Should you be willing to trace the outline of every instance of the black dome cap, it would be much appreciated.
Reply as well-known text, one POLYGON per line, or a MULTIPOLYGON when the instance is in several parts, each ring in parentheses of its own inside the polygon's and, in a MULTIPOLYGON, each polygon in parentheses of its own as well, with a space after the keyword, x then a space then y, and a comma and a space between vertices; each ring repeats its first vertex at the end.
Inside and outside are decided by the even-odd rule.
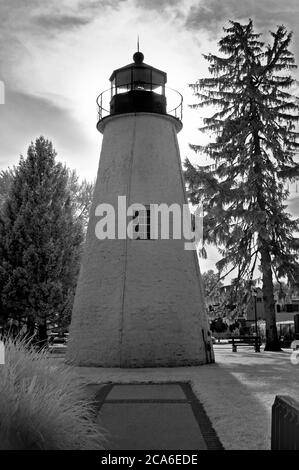
POLYGON ((143 62, 144 58, 144 57, 143 53, 142 53, 138 51, 139 52, 135 52, 133 56, 133 59, 136 64, 141 64, 143 62))

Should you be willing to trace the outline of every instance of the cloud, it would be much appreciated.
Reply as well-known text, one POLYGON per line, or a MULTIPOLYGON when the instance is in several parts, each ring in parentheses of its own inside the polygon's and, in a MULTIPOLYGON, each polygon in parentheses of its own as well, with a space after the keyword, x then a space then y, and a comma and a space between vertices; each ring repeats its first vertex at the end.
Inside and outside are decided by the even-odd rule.
MULTIPOLYGON (((88 7, 91 2, 78 2, 78 0, 62 0, 59 2, 56 0, 49 0, 46 2, 40 2, 40 0, 12 0, 8 3, 0 0, 0 23, 2 35, 6 33, 30 37, 39 34, 46 37, 52 30, 63 33, 78 27, 86 25, 92 21, 93 17, 90 13, 88 8, 84 9, 84 4, 88 7)), ((103 1, 100 2, 103 8, 107 2, 103 1)))
POLYGON ((238 21, 252 18, 258 28, 264 28, 262 30, 275 29, 276 25, 281 24, 295 28, 298 21, 299 9, 297 0, 289 0, 285 4, 279 0, 249 0, 245 1, 235 0, 203 0, 198 4, 191 6, 188 12, 185 23, 185 27, 190 30, 199 31, 203 30, 213 34, 226 24, 229 19, 238 21))
POLYGON ((14 87, 23 80, 21 76, 23 72, 22 67, 24 63, 30 64, 36 60, 34 55, 38 47, 45 51, 50 44, 49 38, 57 40, 58 35, 64 35, 91 22, 94 17, 90 14, 85 14, 78 10, 78 3, 73 0, 63 0, 59 3, 53 0, 41 4, 40 0, 11 0, 7 2, 0 0, 0 41, 1 45, 0 52, 0 79, 14 87))
POLYGON ((13 154, 16 158, 21 153, 25 151, 31 141, 41 134, 50 139, 55 138, 54 146, 66 149, 76 149, 77 152, 83 154, 90 150, 90 144, 83 133, 80 125, 72 116, 68 110, 54 104, 48 99, 32 94, 22 92, 6 87, 5 104, 0 106, 0 120, 1 124, 0 133, 0 156, 1 166, 9 166, 13 154))
POLYGON ((186 28, 190 30, 197 30, 199 31, 203 29, 212 32, 216 31, 219 27, 219 23, 226 20, 229 12, 228 4, 218 0, 211 0, 208 2, 204 1, 199 5, 194 5, 190 8, 185 24, 186 28))
POLYGON ((68 29, 73 29, 78 27, 83 26, 91 22, 92 18, 84 16, 80 16, 63 14, 62 15, 56 14, 42 14, 33 18, 33 22, 40 27, 53 30, 53 29, 59 31, 59 30, 64 31, 68 29))
POLYGON ((151 21, 155 20, 158 17, 164 21, 174 24, 179 32, 183 25, 186 17, 186 12, 190 5, 190 0, 133 0, 133 5, 140 13, 138 19, 141 24, 150 15, 151 21))
MULTIPOLYGON (((88 172, 86 168, 92 168, 98 162, 95 143, 100 139, 95 130, 88 132, 80 120, 80 115, 74 118, 77 96, 65 100, 58 96, 60 88, 57 84, 61 78, 58 70, 65 68, 65 63, 61 61, 59 54, 77 40, 79 34, 84 35, 84 28, 88 28, 94 19, 113 6, 120 2, 101 1, 51 0, 44 2, 37 0, 14 0, 6 1, 0 0, 0 79, 4 82, 6 90, 6 104, 0 106, 0 154, 1 168, 17 162, 19 153, 25 152, 31 140, 41 134, 54 140, 54 144, 68 162, 69 166, 76 167, 84 174, 88 172), (54 66, 49 72, 53 79, 53 84, 43 77, 45 56, 54 66), (56 64, 53 58, 58 51, 57 74, 54 72, 56 64)), ((70 76, 66 71, 65 80, 69 80, 70 76)))
POLYGON ((35 24, 44 28, 50 28, 50 30, 55 30, 60 31, 71 30, 88 24, 94 20, 97 15, 110 8, 116 10, 118 10, 122 4, 129 0, 80 0, 77 5, 73 4, 71 8, 68 4, 61 7, 59 12, 48 12, 37 15, 34 19, 35 24))
POLYGON ((151 1, 145 0, 135 0, 135 3, 137 7, 147 9, 160 11, 162 14, 162 10, 169 7, 174 7, 180 4, 182 0, 149 0, 151 1))
POLYGON ((104 8, 111 8, 115 10, 118 10, 122 4, 128 1, 129 0, 81 0, 78 5, 78 10, 81 11, 83 10, 88 11, 98 11, 103 9, 104 8))

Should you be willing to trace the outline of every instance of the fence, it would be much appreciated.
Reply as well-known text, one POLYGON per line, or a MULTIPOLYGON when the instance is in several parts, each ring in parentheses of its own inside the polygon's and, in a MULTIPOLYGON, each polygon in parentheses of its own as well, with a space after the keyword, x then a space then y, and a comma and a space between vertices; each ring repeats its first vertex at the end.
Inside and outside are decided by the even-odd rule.
POLYGON ((276 395, 272 410, 272 418, 271 441, 271 450, 299 450, 299 403, 288 396, 282 396, 276 395))

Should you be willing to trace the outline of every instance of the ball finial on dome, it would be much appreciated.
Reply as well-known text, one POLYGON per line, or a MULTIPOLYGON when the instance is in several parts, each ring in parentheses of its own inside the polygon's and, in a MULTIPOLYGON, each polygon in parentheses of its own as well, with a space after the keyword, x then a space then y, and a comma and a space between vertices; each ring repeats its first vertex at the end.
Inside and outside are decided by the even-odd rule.
POLYGON ((135 52, 133 56, 133 59, 136 64, 140 64, 142 63, 144 59, 144 55, 141 52, 137 51, 139 52, 135 52))

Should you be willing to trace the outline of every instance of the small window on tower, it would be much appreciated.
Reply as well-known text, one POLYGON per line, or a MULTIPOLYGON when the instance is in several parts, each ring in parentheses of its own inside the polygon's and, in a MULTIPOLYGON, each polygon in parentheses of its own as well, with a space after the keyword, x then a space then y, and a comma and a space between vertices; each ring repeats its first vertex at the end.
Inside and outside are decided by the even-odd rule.
POLYGON ((146 210, 137 210, 134 212, 133 219, 133 239, 138 240, 149 240, 150 238, 150 206, 144 206, 146 210))

